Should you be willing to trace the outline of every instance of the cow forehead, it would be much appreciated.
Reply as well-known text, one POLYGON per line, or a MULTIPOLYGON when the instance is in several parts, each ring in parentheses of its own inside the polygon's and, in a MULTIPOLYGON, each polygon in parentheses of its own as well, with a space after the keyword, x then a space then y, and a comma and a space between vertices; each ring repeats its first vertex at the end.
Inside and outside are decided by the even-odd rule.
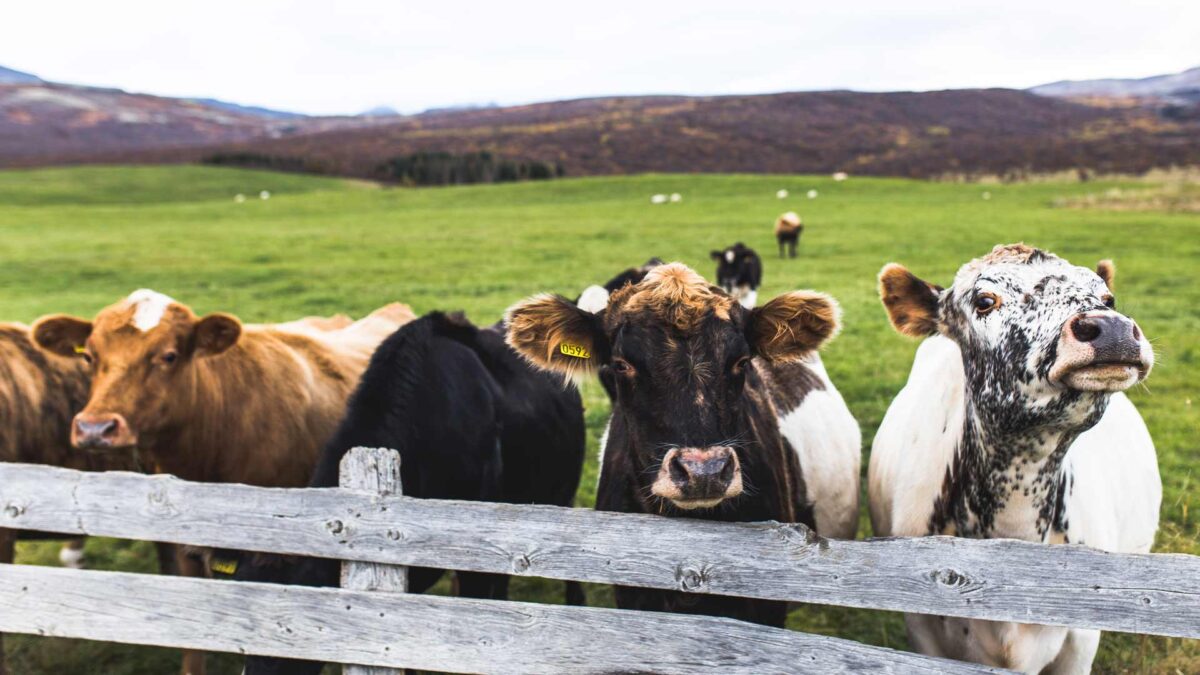
POLYGON ((101 334, 120 334, 136 338, 150 333, 161 326, 173 325, 192 316, 191 310, 166 295, 147 289, 141 289, 132 293, 127 297, 101 311, 95 322, 95 332, 101 334))
POLYGON ((1092 270, 1077 266, 1051 253, 1021 244, 997 247, 989 254, 963 265, 955 277, 954 286, 957 293, 969 298, 969 293, 978 286, 988 285, 1016 291, 1029 292, 1045 286, 1048 279, 1056 281, 1055 288, 1061 288, 1064 283, 1081 289, 1096 290, 1103 282, 1092 270))
POLYGON ((734 300, 718 288, 711 285, 692 269, 679 262, 652 268, 640 283, 626 286, 614 293, 609 304, 608 320, 610 327, 629 321, 643 322, 647 321, 664 323, 678 331, 688 333, 697 331, 710 314, 723 321, 731 321, 734 300))

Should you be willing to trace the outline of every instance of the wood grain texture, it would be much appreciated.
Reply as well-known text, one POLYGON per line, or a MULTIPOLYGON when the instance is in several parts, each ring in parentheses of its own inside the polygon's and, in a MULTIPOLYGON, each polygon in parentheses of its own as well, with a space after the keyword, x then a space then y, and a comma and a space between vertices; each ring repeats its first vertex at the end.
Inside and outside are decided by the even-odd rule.
POLYGON ((11 464, 0 466, 0 527, 26 528, 414 566, 424 566, 835 605, 1200 638, 1200 557, 1174 554, 1112 554, 1075 546, 1046 546, 1024 542, 937 537, 859 541, 823 540, 799 525, 771 523, 732 524, 553 507, 381 497, 339 489, 271 489, 234 485, 188 483, 171 477, 120 473, 84 473, 50 467, 11 464))
MULTIPOLYGON (((353 448, 343 457, 339 467, 339 486, 346 489, 371 493, 381 497, 403 494, 400 467, 401 458, 398 452, 383 448, 360 448, 353 448)), ((377 563, 347 561, 342 564, 340 585, 344 589, 351 590, 402 593, 407 592, 407 568, 403 566, 377 563)), ((404 675, 402 670, 369 665, 347 664, 343 668, 344 675, 404 675)))
POLYGON ((842 640, 709 617, 292 586, 0 564, 0 592, 5 608, 0 614, 0 631, 264 655, 426 670, 491 673, 565 673, 640 672, 673 673, 967 673, 998 672, 978 665, 936 659, 842 640))

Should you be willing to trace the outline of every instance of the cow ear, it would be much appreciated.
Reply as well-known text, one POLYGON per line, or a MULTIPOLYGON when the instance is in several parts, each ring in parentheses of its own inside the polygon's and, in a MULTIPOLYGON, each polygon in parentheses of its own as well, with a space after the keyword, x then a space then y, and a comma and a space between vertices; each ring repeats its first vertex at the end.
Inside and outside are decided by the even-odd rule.
POLYGON ((66 315, 59 314, 40 318, 34 323, 31 331, 33 339, 42 349, 59 355, 71 357, 77 356, 82 350, 93 329, 91 322, 66 315))
POLYGON ((833 298, 825 294, 812 291, 795 291, 775 298, 763 306, 751 311, 747 329, 747 338, 756 355, 770 361, 795 361, 816 350, 836 334, 840 327, 840 307, 833 298))
POLYGON ((1099 260, 1097 265, 1096 272, 1106 284, 1109 289, 1115 291, 1114 283, 1115 275, 1115 265, 1113 261, 1109 259, 1099 260))
POLYGON ((723 257, 723 251, 713 250, 710 253, 710 258, 716 261, 720 261, 723 257))
POLYGON ((598 370, 602 356, 601 351, 606 349, 600 321, 596 315, 581 309, 561 296, 543 294, 532 297, 513 306, 506 313, 506 340, 511 347, 538 368, 557 373, 576 381, 598 370))
POLYGON ((195 354, 202 357, 220 354, 236 344, 242 332, 242 325, 236 317, 222 313, 214 313, 204 317, 196 323, 194 331, 194 344, 195 354))
POLYGON ((879 273, 879 291, 881 300, 887 311, 892 325, 899 333, 915 337, 924 337, 936 334, 938 327, 939 299, 943 288, 924 281, 914 275, 901 265, 889 262, 879 273))

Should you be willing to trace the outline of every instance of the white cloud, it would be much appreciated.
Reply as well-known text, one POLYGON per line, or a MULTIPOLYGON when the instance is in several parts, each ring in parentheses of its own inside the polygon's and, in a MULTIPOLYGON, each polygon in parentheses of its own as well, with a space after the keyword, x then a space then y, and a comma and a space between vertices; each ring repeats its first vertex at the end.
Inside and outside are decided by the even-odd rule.
POLYGON ((407 111, 467 102, 517 103, 594 95, 656 93, 712 94, 835 88, 882 90, 1031 85, 1051 80, 1159 74, 1200 64, 1200 2, 1055 2, 1015 0, 999 5, 921 0, 901 4, 883 0, 804 6, 794 1, 658 3, 619 0, 602 4, 562 2, 497 3, 487 2, 314 2, 291 0, 215 0, 187 3, 110 0, 106 2, 10 3, 0 24, 0 64, 33 72, 51 80, 111 86, 166 95, 209 96, 312 113, 356 112, 383 103, 407 111))

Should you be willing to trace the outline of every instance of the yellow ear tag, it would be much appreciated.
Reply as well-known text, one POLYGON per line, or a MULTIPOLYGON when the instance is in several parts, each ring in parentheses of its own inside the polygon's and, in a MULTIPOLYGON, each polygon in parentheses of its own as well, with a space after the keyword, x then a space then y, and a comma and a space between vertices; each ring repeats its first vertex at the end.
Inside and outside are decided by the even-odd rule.
POLYGON ((74 352, 77 354, 82 354, 86 352, 86 350, 84 346, 80 345, 74 347, 74 352))
POLYGON ((564 342, 559 344, 559 350, 561 354, 575 358, 588 359, 590 358, 590 352, 584 346, 564 342))
POLYGON ((223 559, 213 558, 210 565, 210 569, 214 572, 227 575, 232 575, 236 573, 238 565, 238 561, 234 559, 223 559))

